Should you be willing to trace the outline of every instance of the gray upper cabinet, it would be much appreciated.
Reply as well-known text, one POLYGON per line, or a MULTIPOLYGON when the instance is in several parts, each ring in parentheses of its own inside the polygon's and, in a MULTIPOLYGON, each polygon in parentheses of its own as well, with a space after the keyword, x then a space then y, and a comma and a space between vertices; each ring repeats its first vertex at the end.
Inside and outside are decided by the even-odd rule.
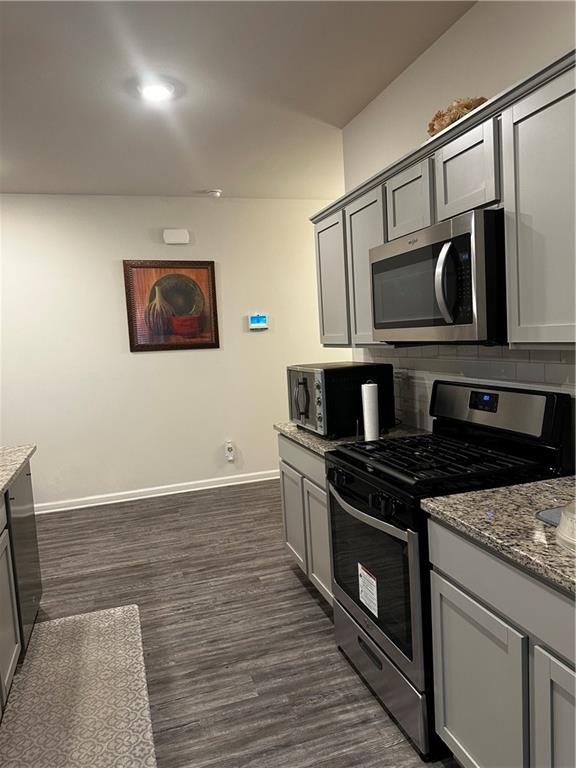
POLYGON ((331 558, 329 522, 329 516, 326 492, 304 478, 303 484, 305 515, 307 529, 306 533, 308 566, 308 575, 314 586, 318 589, 328 602, 332 604, 331 581, 331 558))
POLYGON ((285 542, 289 552, 303 571, 307 574, 307 564, 305 522, 303 495, 303 477, 290 466, 280 460, 280 475, 285 542))
POLYGON ((527 768, 529 758, 526 734, 527 720, 527 638, 433 571, 431 575, 436 730, 464 768, 527 768))
POLYGON ((575 154, 574 150, 575 108, 574 71, 568 71, 503 112, 502 121, 503 143, 503 198, 505 213, 507 269, 508 325, 509 341, 519 343, 542 342, 575 342, 575 239, 574 224, 575 196, 574 173, 575 154))
POLYGON ((326 345, 346 346, 350 344, 350 335, 348 305, 347 275, 344 230, 344 213, 341 211, 319 223, 315 228, 317 271, 321 342, 326 345))
POLYGON ((431 159, 427 158, 387 180, 385 184, 386 196, 387 228, 387 239, 391 240, 410 233, 428 226, 432 223, 432 216, 431 159))
POLYGON ((532 727, 534 756, 533 764, 538 768, 573 768, 576 764, 576 756, 574 732, 574 724, 576 720, 576 676, 574 672, 542 648, 537 645, 534 649, 534 715, 532 727))
POLYGON ((360 198, 345 209, 347 242, 350 307, 352 342, 356 344, 368 344, 373 342, 370 291, 369 249, 384 243, 384 220, 382 194, 382 188, 378 187, 360 198))
POLYGON ((4 528, 4 532, 0 536, 0 704, 4 707, 21 650, 18 616, 12 563, 8 530, 4 528))
POLYGON ((435 154, 435 171, 436 211, 438 221, 452 217, 477 207, 484 206, 499 200, 498 124, 496 119, 492 118, 465 133, 437 150, 435 154))

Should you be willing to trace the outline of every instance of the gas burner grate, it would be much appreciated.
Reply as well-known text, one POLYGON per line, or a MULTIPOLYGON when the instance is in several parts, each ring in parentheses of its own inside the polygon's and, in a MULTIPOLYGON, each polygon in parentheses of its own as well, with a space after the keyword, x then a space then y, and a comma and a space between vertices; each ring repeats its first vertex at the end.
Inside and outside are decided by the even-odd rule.
POLYGON ((381 471, 391 474, 412 484, 444 479, 457 479, 497 473, 504 473, 529 467, 536 462, 506 454, 481 446, 436 435, 418 436, 352 444, 346 447, 346 453, 360 458, 369 459, 371 464, 381 471))

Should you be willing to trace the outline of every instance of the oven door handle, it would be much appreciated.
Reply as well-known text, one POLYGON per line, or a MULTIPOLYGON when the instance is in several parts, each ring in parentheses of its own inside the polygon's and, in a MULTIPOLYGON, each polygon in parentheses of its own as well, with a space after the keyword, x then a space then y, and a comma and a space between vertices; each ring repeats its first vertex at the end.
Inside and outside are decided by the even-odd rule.
POLYGON ((435 297, 442 315, 447 324, 453 324, 454 320, 449 308, 447 304, 444 287, 444 281, 447 258, 452 245, 452 241, 447 241, 442 246, 436 266, 434 280, 435 297))
POLYGON ((408 532, 391 525, 383 521, 377 519, 357 509, 344 500, 331 483, 328 483, 329 492, 340 506, 349 514, 361 522, 390 535, 404 542, 408 542, 408 532))

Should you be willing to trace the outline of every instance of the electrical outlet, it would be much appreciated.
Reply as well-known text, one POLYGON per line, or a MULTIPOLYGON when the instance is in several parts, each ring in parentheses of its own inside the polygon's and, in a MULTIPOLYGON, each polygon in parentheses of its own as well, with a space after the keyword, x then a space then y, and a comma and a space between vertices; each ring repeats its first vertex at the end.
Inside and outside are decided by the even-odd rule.
POLYGON ((225 449, 225 457, 228 462, 235 462, 235 450, 232 440, 227 440, 224 447, 225 449))

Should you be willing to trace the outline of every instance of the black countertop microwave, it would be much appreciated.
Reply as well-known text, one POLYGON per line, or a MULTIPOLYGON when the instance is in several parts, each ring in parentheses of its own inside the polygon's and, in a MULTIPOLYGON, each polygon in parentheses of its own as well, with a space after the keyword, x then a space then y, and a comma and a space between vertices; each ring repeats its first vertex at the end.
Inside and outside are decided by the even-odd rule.
POLYGON ((348 362, 310 364, 289 366, 287 370, 290 420, 299 426, 326 437, 343 437, 363 434, 363 423, 361 385, 370 381, 378 384, 378 402, 380 430, 384 431, 394 426, 395 422, 393 365, 348 362))
POLYGON ((370 250, 371 302, 374 341, 394 343, 504 343, 506 339, 506 309, 503 211, 495 209, 473 211, 418 231, 370 250))

